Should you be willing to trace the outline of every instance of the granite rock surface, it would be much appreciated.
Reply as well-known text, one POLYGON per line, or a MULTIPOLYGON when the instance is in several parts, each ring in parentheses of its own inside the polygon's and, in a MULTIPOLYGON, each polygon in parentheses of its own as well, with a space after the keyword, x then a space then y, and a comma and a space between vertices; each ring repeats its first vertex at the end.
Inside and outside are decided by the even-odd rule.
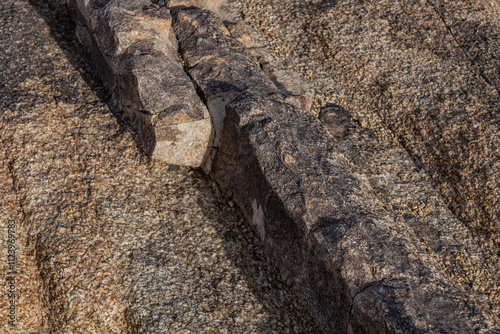
POLYGON ((230 202, 218 193, 207 178, 197 170, 173 166, 149 158, 135 145, 133 129, 112 106, 109 91, 90 74, 90 65, 75 43, 74 26, 64 8, 55 1, 37 1, 11 0, 0 3, 0 249, 0 328, 2 333, 316 333, 314 325, 297 307, 274 270, 267 265, 257 239, 230 202), (16 246, 15 272, 12 276, 8 257, 11 243, 16 246), (10 326, 10 306, 13 299, 15 303, 15 322, 10 326), (11 289, 15 289, 15 299, 8 297, 11 289))
POLYGON ((172 164, 199 167, 206 160, 213 137, 212 125, 206 108, 198 97, 194 86, 183 70, 177 51, 177 44, 171 28, 171 17, 169 11, 146 0, 100 2, 96 1, 68 0, 68 4, 78 24, 77 35, 93 56, 95 70, 113 93, 113 100, 116 106, 135 127, 138 134, 139 141, 146 153, 155 158, 172 164))
MULTIPOLYGON (((256 60, 244 46, 228 36, 224 23, 210 12, 193 9, 178 12, 174 25, 183 58, 205 101, 216 98, 224 103, 225 116, 211 173, 223 191, 231 195, 237 202, 265 245, 270 258, 281 266, 283 274, 315 316, 323 330, 334 333, 349 332, 359 333, 494 332, 499 330, 498 320, 485 303, 485 298, 455 281, 442 267, 429 245, 437 249, 448 247, 443 253, 460 250, 461 245, 426 237, 426 231, 414 231, 407 219, 387 208, 366 176, 361 174, 352 156, 355 140, 339 145, 325 127, 295 103, 295 99, 281 90, 260 68, 256 60)), ((498 266, 497 262, 486 270, 491 275, 498 266)), ((348 122, 334 122, 335 126, 349 126, 348 122)), ((429 230, 436 221, 424 222, 429 230)), ((469 231, 465 229, 465 235, 473 242, 469 231)), ((480 252, 484 264, 487 255, 480 252)), ((398 163, 404 163, 399 157, 393 158, 398 163)))
MULTIPOLYGON (((499 333, 499 261, 496 219, 498 208, 498 143, 497 26, 495 6, 488 2, 425 1, 361 3, 322 1, 237 1, 241 18, 223 1, 69 1, 78 37, 91 53, 94 70, 108 87, 119 118, 132 123, 145 152, 157 158, 158 138, 182 143, 179 124, 211 124, 207 142, 193 165, 200 166, 216 181, 220 190, 235 201, 263 244, 267 257, 280 268, 286 286, 294 290, 325 333, 499 333), (289 68, 289 64, 313 81, 309 84, 289 68), (251 25, 263 30, 271 40, 253 30, 251 25)), ((22 323, 49 331, 107 332, 216 331, 238 332, 243 329, 290 331, 270 320, 268 328, 239 317, 224 323, 224 312, 209 305, 237 306, 253 298, 228 287, 223 278, 210 279, 203 269, 218 277, 219 262, 226 274, 225 257, 210 257, 227 239, 199 241, 210 219, 229 221, 233 210, 211 199, 205 177, 186 169, 161 169, 165 165, 128 148, 132 134, 104 117, 104 107, 94 103, 97 109, 74 108, 65 94, 52 94, 51 115, 43 114, 43 134, 36 129, 42 107, 7 109, 2 135, 5 213, 21 226, 19 255, 25 265, 19 279, 37 281, 24 287, 31 296, 20 304, 34 315, 22 323), (72 120, 80 124, 73 134, 72 120), (213 328, 212 319, 222 316, 213 328), (30 115, 17 114, 27 108, 30 115), (202 283, 191 288, 189 281, 202 283)), ((14 80, 6 91, 29 91, 37 76, 19 89, 14 80)), ((293 326, 295 332, 315 331, 306 320, 293 326)), ((6 14, 17 12, 7 5, 6 14)), ((167 158, 177 154, 163 150, 167 158)))
POLYGON ((316 83, 315 88, 319 93, 314 104, 317 113, 328 104, 335 104, 347 110, 358 124, 370 128, 386 142, 399 143, 430 177, 452 212, 478 236, 500 248, 500 185, 499 72, 500 62, 498 1, 459 1, 435 0, 355 2, 349 1, 277 1, 246 0, 235 2, 247 22, 268 37, 268 47, 307 78, 316 83))
MULTIPOLYGON (((320 1, 301 2, 291 1, 274 2, 249 0, 235 2, 246 22, 264 34, 267 39, 266 47, 280 56, 285 63, 313 82, 317 94, 314 109, 328 125, 336 140, 347 146, 361 173, 367 176, 387 207, 406 218, 417 231, 424 231, 429 227, 422 221, 434 221, 432 229, 422 234, 462 245, 454 252, 443 252, 447 247, 430 246, 461 263, 460 275, 451 276, 487 296, 496 315, 500 312, 500 285, 497 272, 499 258, 497 217, 499 208, 499 190, 498 95, 495 82, 498 71, 498 52, 499 6, 497 1, 450 2, 446 1, 388 2, 363 3, 320 1), (359 132, 349 119, 353 117, 353 123, 371 129, 359 132), (467 237, 456 228, 468 233, 467 237)), ((443 267, 451 268, 454 260, 441 261, 443 267)))

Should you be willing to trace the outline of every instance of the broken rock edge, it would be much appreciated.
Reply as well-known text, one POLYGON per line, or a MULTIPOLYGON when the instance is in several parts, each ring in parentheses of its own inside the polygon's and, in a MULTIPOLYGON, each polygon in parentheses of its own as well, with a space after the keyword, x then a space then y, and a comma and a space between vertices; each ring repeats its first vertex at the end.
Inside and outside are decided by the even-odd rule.
MULTIPOLYGON (((145 101, 137 80, 143 77, 132 72, 124 74, 131 77, 137 86, 124 90, 122 86, 126 85, 127 81, 121 68, 129 50, 139 47, 145 41, 152 46, 148 51, 162 53, 167 59, 173 55, 163 52, 160 46, 150 39, 140 39, 131 43, 117 59, 112 58, 117 56, 109 54, 102 47, 102 35, 100 39, 94 27, 96 21, 104 18, 94 17, 96 13, 87 13, 87 8, 80 8, 79 0, 66 0, 65 3, 76 24, 76 36, 81 44, 86 48, 92 61, 91 68, 110 91, 112 104, 121 115, 120 119, 132 126, 137 145, 149 156, 166 162, 173 165, 180 165, 194 167, 201 167, 209 156, 213 139, 213 128, 207 108, 200 96, 197 103, 204 108, 205 118, 193 118, 187 122, 183 121, 172 121, 166 124, 174 130, 197 136, 191 144, 197 147, 188 158, 176 147, 176 142, 185 148, 190 145, 187 141, 179 140, 170 143, 170 139, 162 140, 157 137, 156 123, 160 120, 161 113, 156 116, 142 106, 138 108, 127 101, 124 97, 136 95, 141 104, 145 101), (205 128, 207 121, 211 128, 209 135, 205 134, 205 128), (172 160, 163 156, 170 151, 173 155, 172 160), (201 155, 200 142, 204 148, 201 155), (189 130, 191 124, 196 127, 189 130)), ((180 58, 171 59, 173 63, 177 63, 182 70, 187 81, 194 85, 194 83, 184 69, 177 49, 172 51, 180 58)), ((119 34, 114 36, 112 30, 106 30, 105 39, 114 39, 118 43, 122 42, 119 34)), ((158 10, 166 10, 170 14, 167 8, 162 9, 149 0, 145 0, 146 8, 150 4, 158 10)), ((192 93, 197 93, 193 86, 192 93)), ((136 69, 135 64, 130 71, 136 69)))
MULTIPOLYGON (((332 327, 332 323, 324 322, 329 316, 324 313, 321 327, 326 328, 328 332, 344 331, 349 332, 361 332, 367 329, 382 333, 397 332, 408 330, 410 325, 415 333, 421 329, 417 324, 421 320, 398 319, 394 318, 395 314, 391 312, 387 313, 382 317, 375 315, 356 304, 355 299, 363 298, 367 301, 374 301, 384 287, 386 279, 372 282, 358 289, 350 290, 339 276, 338 269, 329 254, 329 241, 324 239, 317 233, 317 229, 306 227, 304 223, 286 208, 280 195, 275 192, 259 161, 253 161, 247 165, 246 171, 252 173, 260 177, 277 205, 276 211, 281 211, 282 215, 279 221, 284 220, 294 221, 293 224, 284 224, 294 230, 286 229, 287 235, 291 237, 296 243, 290 252, 302 253, 298 261, 300 268, 286 268, 279 260, 279 255, 273 254, 273 248, 279 252, 281 247, 275 247, 275 240, 265 239, 265 228, 259 228, 255 223, 256 217, 262 209, 257 206, 251 210, 243 203, 249 198, 238 198, 238 194, 234 190, 235 185, 226 188, 224 192, 233 198, 243 212, 246 218, 257 231, 261 238, 272 262, 280 268, 285 278, 298 288, 300 297, 307 299, 312 314, 325 311, 325 305, 330 304, 335 297, 340 295, 348 298, 342 302, 349 313, 344 315, 344 330, 332 327), (327 281, 317 282, 318 276, 327 281), (302 283, 306 287, 298 287, 296 283, 302 283), (307 268, 303 265, 309 261, 307 268), (323 276, 316 275, 323 272, 323 276), (306 276, 314 279, 305 279, 306 276), (344 291, 339 293, 339 289, 344 291)), ((469 310, 475 309, 474 314, 480 317, 489 313, 473 301, 474 306, 469 310)), ((231 104, 239 102, 229 101, 226 108, 226 123, 232 123, 227 121, 228 117, 238 117, 236 112, 230 112, 231 104)), ((454 289, 462 290, 445 274, 446 279, 442 282, 449 286, 451 292, 454 289)), ((379 307, 390 307, 393 296, 386 296, 379 307)), ((218 180, 217 170, 210 175, 218 182, 219 188, 225 187, 218 180)), ((447 325, 434 323, 421 319, 428 324, 429 331, 434 325, 443 326, 447 325)), ((437 275, 441 277, 442 271, 437 265, 434 269, 437 275)), ((474 293, 467 298, 474 299, 474 293)), ((281 253, 287 251, 282 246, 281 253)), ((242 139, 246 140, 249 138, 236 138, 232 139, 242 139)), ((289 105, 297 107, 294 103, 289 105)), ((223 132, 227 132, 225 126, 223 132)), ((246 193, 242 197, 250 195, 246 193)))
MULTIPOLYGON (((307 233, 307 237, 304 243, 299 247, 303 250, 305 254, 307 249, 310 250, 316 249, 317 250, 321 250, 322 246, 320 241, 313 237, 315 231, 310 231, 310 233, 307 233)), ((192 82, 200 99, 210 112, 210 109, 207 102, 206 98, 197 84, 189 74, 189 73, 184 66, 184 70, 192 82)), ((204 164, 203 169, 206 173, 210 175, 211 171, 211 162, 210 162, 216 153, 217 147, 213 146, 210 144, 212 147, 210 155, 204 164)), ((352 310, 353 300, 361 293, 370 288, 372 286, 363 287, 363 288, 354 294, 350 303, 351 307, 349 311, 349 317, 352 316, 352 310)), ((320 296, 324 291, 309 291, 316 294, 316 298, 325 298, 320 296)), ((327 259, 323 257, 323 261, 319 261, 325 264, 324 265, 328 266, 327 259)), ((175 20, 175 10, 172 14, 172 19, 175 20)), ((317 255, 322 257, 326 255, 325 253, 317 255)), ((320 263, 312 263, 311 265, 322 264, 320 263)), ((251 220, 253 218, 247 216, 246 218, 251 220)), ((327 268, 319 269, 316 270, 321 271, 327 268)), ((178 10, 185 9, 187 8, 181 8, 178 10)), ((332 268, 327 269, 329 272, 332 268)), ((305 257, 302 261, 306 261, 305 257)), ((333 281, 337 281, 334 278, 333 281)), ((180 57, 180 49, 179 52, 180 57)))

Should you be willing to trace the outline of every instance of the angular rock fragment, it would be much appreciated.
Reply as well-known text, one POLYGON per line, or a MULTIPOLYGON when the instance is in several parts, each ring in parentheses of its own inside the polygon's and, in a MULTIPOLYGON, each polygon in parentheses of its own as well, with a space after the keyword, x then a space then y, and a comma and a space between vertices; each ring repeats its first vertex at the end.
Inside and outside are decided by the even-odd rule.
POLYGON ((261 36, 249 25, 243 21, 233 7, 229 5, 227 0, 214 0, 210 1, 198 0, 169 0, 168 5, 169 9, 173 11, 178 11, 183 9, 196 8, 213 12, 221 19, 232 37, 243 43, 258 60, 261 67, 269 78, 281 89, 285 91, 297 99, 297 103, 301 105, 304 110, 311 111, 313 100, 315 95, 314 91, 309 84, 302 79, 295 73, 286 68, 282 62, 275 56, 263 47, 266 43, 265 39, 261 36))
POLYGON ((325 332, 338 333, 421 333, 428 332, 492 333, 500 331, 500 325, 492 312, 481 304, 482 300, 453 281, 429 254, 424 245, 400 217, 386 210, 377 199, 371 186, 352 164, 348 156, 332 143, 333 138, 315 117, 304 112, 264 74, 250 53, 239 43, 228 37, 223 24, 208 11, 187 10, 178 12, 174 27, 183 57, 188 65, 190 75, 199 87, 206 101, 218 101, 216 110, 224 121, 216 130, 218 148, 214 157, 212 174, 223 190, 234 198, 259 235, 271 259, 279 265, 285 278, 291 283, 312 312, 325 332))
POLYGON ((176 40, 171 28, 171 17, 168 10, 157 6, 146 0, 120 1, 111 1, 104 3, 98 1, 68 0, 68 4, 79 24, 78 32, 81 42, 88 47, 94 59, 96 70, 103 80, 112 90, 114 103, 132 123, 137 131, 140 144, 150 156, 173 164, 199 167, 207 157, 212 138, 212 127, 208 112, 197 94, 192 82, 183 70, 183 66, 178 56, 176 40))

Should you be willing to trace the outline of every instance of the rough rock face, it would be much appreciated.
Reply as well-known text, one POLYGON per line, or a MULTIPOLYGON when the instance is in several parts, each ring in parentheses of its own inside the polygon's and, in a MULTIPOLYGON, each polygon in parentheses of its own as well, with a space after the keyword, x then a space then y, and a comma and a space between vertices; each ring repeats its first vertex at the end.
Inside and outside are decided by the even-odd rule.
POLYGON ((486 299, 484 303, 498 315, 500 311, 500 282, 497 277, 500 270, 500 259, 497 254, 497 249, 484 237, 479 237, 472 232, 465 223, 456 218, 434 186, 432 180, 425 171, 418 167, 401 145, 389 144, 378 138, 372 130, 361 127, 352 120, 348 111, 336 105, 327 105, 321 112, 320 119, 327 127, 333 138, 335 147, 349 157, 357 173, 369 182, 381 205, 388 211, 399 217, 423 244, 429 254, 434 257, 439 264, 452 279, 470 292, 477 293, 486 299))
POLYGON ((159 7, 146 0, 99 2, 101 1, 68 0, 68 4, 77 19, 79 25, 78 34, 80 41, 87 46, 94 58, 96 71, 112 90, 115 104, 137 129, 140 142, 147 153, 153 157, 173 164, 193 166, 200 166, 208 156, 208 150, 212 143, 212 131, 211 122, 206 108, 198 97, 194 86, 183 70, 177 51, 177 44, 171 28, 171 17, 167 9, 159 7))
POLYGON ((247 49, 255 56, 261 67, 269 78, 282 90, 295 97, 305 110, 311 110, 312 103, 314 98, 314 92, 309 84, 293 71, 286 68, 280 59, 264 48, 265 40, 249 25, 240 18, 232 3, 227 0, 172 0, 168 1, 163 1, 163 5, 173 11, 190 8, 197 8, 212 11, 223 21, 231 36, 244 44, 247 49))
POLYGON ((499 2, 494 0, 468 1, 431 0, 354 2, 350 1, 273 1, 247 0, 238 2, 246 20, 266 33, 270 38, 271 49, 291 62, 311 80, 320 81, 323 101, 319 101, 317 108, 332 103, 341 106, 352 114, 356 121, 373 129, 380 137, 393 135, 430 176, 452 211, 478 235, 484 235, 500 249, 500 145, 499 86, 500 49, 499 2))
POLYGON ((165 4, 170 10, 174 11, 191 8, 200 8, 209 10, 216 13, 220 15, 227 15, 228 11, 228 7, 227 0, 165 0, 165 4))
POLYGON ((345 147, 334 144, 334 138, 312 115, 302 112, 295 98, 283 93, 261 70, 252 54, 241 44, 230 38, 223 23, 208 11, 188 10, 178 12, 174 28, 190 75, 199 87, 206 101, 218 100, 217 109, 224 117, 223 127, 218 130, 218 148, 213 165, 213 176, 223 190, 233 196, 261 238, 271 259, 281 266, 284 274, 314 314, 325 331, 335 333, 423 333, 431 332, 494 333, 500 330, 498 320, 484 303, 483 297, 453 281, 428 249, 433 238, 425 238, 425 232, 415 233, 406 220, 387 209, 378 198, 372 185, 353 163, 345 147))
POLYGON ((54 5, 59 1, 43 0, 7 0, 0 3, 0 334, 21 334, 202 333, 317 333, 312 322, 294 307, 275 271, 266 265, 265 257, 254 235, 230 202, 222 197, 203 174, 190 168, 172 166, 146 157, 134 143, 132 130, 112 114, 107 90, 94 80, 74 38, 73 25, 65 10, 54 5), (13 253, 11 245, 15 246, 15 261, 7 256, 13 253))
MULTIPOLYGON (((496 30, 483 27, 494 21, 495 14, 485 18, 478 2, 472 4, 424 1, 362 3, 319 1, 285 1, 293 13, 305 9, 324 16, 302 22, 303 16, 296 17, 298 26, 284 31, 273 21, 267 26, 289 37, 316 56, 328 78, 323 82, 319 101, 313 101, 314 90, 266 49, 266 41, 228 9, 226 1, 173 1, 88 2, 69 0, 80 23, 79 37, 91 50, 105 81, 112 87, 114 101, 134 123, 149 152, 158 158, 162 146, 154 141, 160 136, 168 143, 163 155, 176 158, 169 143, 182 141, 181 136, 199 122, 206 122, 207 108, 213 122, 213 144, 194 165, 201 165, 218 183, 220 188, 236 201, 262 241, 268 253, 326 332, 339 333, 499 333, 499 286, 497 275, 500 265, 495 221, 497 216, 498 122, 495 111, 498 106, 496 30), (313 104, 324 125, 307 112, 313 104), (300 37, 292 32, 303 29, 309 38, 300 37), (198 110, 181 107, 189 103, 200 106, 198 110), (356 122, 371 126, 375 131, 360 128, 356 122), (173 23, 168 10, 175 12, 173 23)), ((129 323, 142 323, 140 312, 126 318, 129 323)), ((139 291, 139 301, 154 297, 139 291)), ((268 2, 269 8, 280 6, 280 2, 268 2)))

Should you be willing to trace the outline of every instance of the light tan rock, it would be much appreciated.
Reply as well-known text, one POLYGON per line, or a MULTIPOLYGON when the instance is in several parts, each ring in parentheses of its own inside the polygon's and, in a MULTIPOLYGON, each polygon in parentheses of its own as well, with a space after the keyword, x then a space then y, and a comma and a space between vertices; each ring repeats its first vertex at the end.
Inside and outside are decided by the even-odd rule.
POLYGON ((213 139, 211 120, 207 109, 197 94, 193 84, 183 69, 183 65, 178 55, 176 39, 171 27, 172 20, 168 9, 159 7, 146 0, 136 0, 124 2, 112 1, 100 7, 86 0, 68 0, 68 4, 80 24, 77 33, 83 44, 89 48, 94 60, 97 72, 113 91, 113 102, 123 112, 125 119, 129 120, 136 130, 140 146, 152 157, 173 164, 197 167, 202 165, 206 158, 213 139))
POLYGON ((0 248, 0 333, 4 334, 223 333, 268 333, 270 328, 279 333, 316 333, 312 321, 293 306, 293 299, 287 297, 273 270, 266 265, 263 254, 250 230, 232 205, 222 198, 205 177, 191 168, 171 166, 146 158, 138 151, 128 127, 120 125, 101 93, 106 91, 86 70, 78 46, 73 43, 73 34, 66 24, 69 20, 64 6, 53 8, 59 0, 27 1, 7 0, 0 3, 0 59, 8 65, 0 71, 0 248), (9 293, 11 286, 7 244, 16 244, 16 322, 10 326, 9 293))

